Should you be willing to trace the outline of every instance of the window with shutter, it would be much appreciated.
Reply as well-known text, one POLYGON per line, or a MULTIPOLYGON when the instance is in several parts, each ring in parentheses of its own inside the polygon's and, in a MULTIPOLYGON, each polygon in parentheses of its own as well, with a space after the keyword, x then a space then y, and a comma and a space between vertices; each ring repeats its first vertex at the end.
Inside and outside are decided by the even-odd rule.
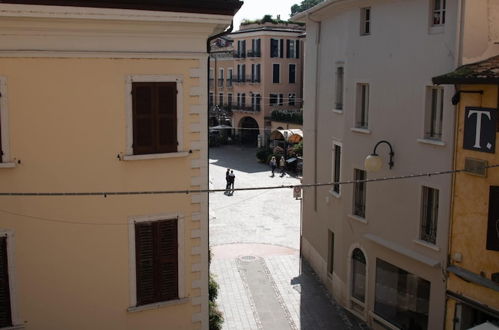
POLYGON ((137 155, 142 154, 167 153, 177 151, 177 91, 175 82, 133 82, 132 87, 133 140, 133 153, 137 155))
POLYGON ((8 271, 7 248, 7 237, 0 237, 0 328, 12 326, 11 311, 10 297, 9 280, 8 271))
POLYGON ((136 274, 137 305, 142 305, 171 300, 179 298, 178 275, 178 226, 176 218, 175 220, 165 220, 150 222, 135 223, 136 274))

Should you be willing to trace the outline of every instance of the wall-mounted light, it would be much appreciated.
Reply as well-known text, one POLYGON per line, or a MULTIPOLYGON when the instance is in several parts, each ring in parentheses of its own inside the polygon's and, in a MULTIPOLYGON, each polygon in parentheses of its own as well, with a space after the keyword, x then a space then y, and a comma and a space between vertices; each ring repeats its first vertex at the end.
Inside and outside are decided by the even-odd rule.
POLYGON ((388 145, 390 149, 390 154, 389 152, 390 157, 389 166, 390 170, 393 167, 394 163, 393 159, 394 155, 393 149, 391 145, 388 141, 384 140, 378 142, 375 146, 373 151, 372 154, 368 155, 365 160, 364 165, 365 170, 369 172, 374 172, 379 171, 382 167, 382 160, 380 156, 376 153, 377 148, 380 144, 384 143, 388 145))

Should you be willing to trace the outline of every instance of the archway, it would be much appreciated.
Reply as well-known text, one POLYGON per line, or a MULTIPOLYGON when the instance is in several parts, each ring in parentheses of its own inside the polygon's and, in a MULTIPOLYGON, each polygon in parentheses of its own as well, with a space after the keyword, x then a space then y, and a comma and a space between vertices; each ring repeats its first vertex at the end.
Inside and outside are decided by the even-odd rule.
POLYGON ((240 129, 241 143, 244 144, 255 146, 257 145, 257 143, 259 132, 259 127, 257 122, 254 118, 250 117, 243 117, 240 121, 238 126, 240 129))

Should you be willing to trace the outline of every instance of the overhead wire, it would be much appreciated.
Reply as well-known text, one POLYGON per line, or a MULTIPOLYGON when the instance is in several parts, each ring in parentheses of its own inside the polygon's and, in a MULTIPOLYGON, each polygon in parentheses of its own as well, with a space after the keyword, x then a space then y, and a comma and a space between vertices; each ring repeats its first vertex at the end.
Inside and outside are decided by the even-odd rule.
MULTIPOLYGON (((31 192, 24 193, 22 192, 0 192, 0 196, 33 197, 38 197, 42 196, 47 197, 63 196, 67 197, 76 196, 101 196, 105 197, 109 196, 152 195, 179 194, 207 193, 226 192, 226 189, 197 189, 193 190, 168 190, 146 191, 114 192, 40 192, 37 193, 31 192)), ((304 188, 327 186, 389 181, 400 180, 422 177, 433 176, 466 172, 473 169, 458 169, 454 170, 450 170, 429 172, 387 177, 359 180, 352 180, 322 183, 290 185, 268 186, 237 188, 231 190, 235 191, 243 191, 264 190, 304 188)), ((69 225, 102 226, 128 226, 130 223, 120 222, 89 222, 77 220, 65 220, 32 215, 0 209, 0 213, 47 222, 69 225)), ((475 170, 498 168, 499 164, 481 166, 473 168, 475 170)), ((232 206, 250 199, 261 196, 263 194, 258 194, 237 203, 230 204, 232 206)), ((185 219, 192 218, 188 215, 180 216, 185 219)))

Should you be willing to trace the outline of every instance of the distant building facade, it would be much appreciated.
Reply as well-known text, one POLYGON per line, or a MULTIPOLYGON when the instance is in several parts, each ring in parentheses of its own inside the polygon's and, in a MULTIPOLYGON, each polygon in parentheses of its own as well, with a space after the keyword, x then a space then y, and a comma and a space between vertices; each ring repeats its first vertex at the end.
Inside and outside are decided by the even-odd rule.
POLYGON ((440 74, 451 71, 461 64, 486 58, 497 52, 499 36, 496 21, 499 6, 487 1, 429 0, 389 1, 346 1, 328 0, 296 16, 292 20, 306 23, 307 31, 304 83, 304 169, 303 184, 357 180, 355 184, 337 184, 327 187, 305 188, 303 195, 301 248, 303 257, 308 261, 337 300, 375 329, 440 329, 444 327, 446 299, 446 279, 452 175, 431 176, 367 183, 366 179, 432 172, 453 169, 455 111, 451 101, 455 89, 450 86, 434 86, 431 79, 440 74), (376 153, 384 160, 380 173, 367 173, 364 164, 365 157, 373 152, 377 144, 376 153), (389 166, 391 147, 394 151, 393 168, 389 166))
POLYGON ((271 127, 271 111, 279 109, 293 111, 301 110, 302 103, 302 84, 303 40, 302 35, 304 31, 302 26, 290 23, 254 23, 241 26, 241 29, 228 35, 232 42, 232 54, 222 49, 214 49, 212 55, 211 68, 213 83, 210 91, 214 106, 222 107, 232 110, 232 125, 243 143, 264 144, 269 136, 271 127))
POLYGON ((0 3, 0 170, 1 192, 60 193, 52 196, 1 196, 0 202, 0 329, 208 329, 208 202, 206 194, 178 194, 84 195, 89 192, 135 192, 208 188, 207 111, 207 38, 225 30, 242 3, 238 1, 152 1, 148 0, 112 1, 7 0, 0 3))
POLYGON ((499 164, 499 118, 498 114, 499 104, 499 54, 480 62, 463 66, 450 73, 434 78, 434 84, 447 84, 456 86, 455 101, 457 105, 455 159, 456 169, 466 169, 466 172, 456 173, 453 186, 452 215, 450 231, 449 263, 447 270, 449 277, 447 283, 447 306, 446 329, 464 330, 489 322, 499 327, 499 168, 484 168, 487 166, 499 164))

